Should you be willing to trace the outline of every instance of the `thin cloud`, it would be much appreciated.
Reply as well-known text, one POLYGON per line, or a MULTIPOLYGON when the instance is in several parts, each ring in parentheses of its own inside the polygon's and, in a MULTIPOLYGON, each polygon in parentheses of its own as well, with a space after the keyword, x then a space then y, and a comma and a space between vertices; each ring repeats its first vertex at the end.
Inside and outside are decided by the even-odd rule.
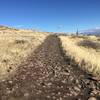
POLYGON ((56 28, 61 29, 63 28, 63 25, 57 25, 59 26, 56 28))
POLYGON ((16 25, 13 27, 20 28, 24 27, 24 25, 16 25))

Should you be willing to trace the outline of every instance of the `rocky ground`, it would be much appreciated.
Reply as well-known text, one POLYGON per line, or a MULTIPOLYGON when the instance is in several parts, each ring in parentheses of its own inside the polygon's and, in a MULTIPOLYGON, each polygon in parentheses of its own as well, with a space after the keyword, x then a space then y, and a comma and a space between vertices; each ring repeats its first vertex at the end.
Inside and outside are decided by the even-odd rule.
POLYGON ((30 55, 32 56, 28 58, 26 62, 22 63, 18 68, 15 75, 11 76, 8 77, 10 78, 6 80, 2 80, 0 83, 0 100, 100 100, 100 82, 91 78, 92 76, 81 70, 71 61, 69 57, 67 57, 65 58, 61 48, 59 39, 55 36, 53 35, 49 35, 42 45, 41 45, 30 55))

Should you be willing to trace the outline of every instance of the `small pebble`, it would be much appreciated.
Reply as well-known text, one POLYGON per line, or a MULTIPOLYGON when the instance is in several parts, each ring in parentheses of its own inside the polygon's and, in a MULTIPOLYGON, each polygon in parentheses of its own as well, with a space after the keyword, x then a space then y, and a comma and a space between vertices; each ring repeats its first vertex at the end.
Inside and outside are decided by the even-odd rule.
POLYGON ((49 86, 50 86, 53 84, 51 83, 46 84, 49 86))
POLYGON ((10 84, 12 84, 12 81, 9 81, 10 84))
POLYGON ((29 93, 25 93, 24 96, 27 97, 29 96, 29 93))
POLYGON ((58 95, 62 94, 60 93, 62 92, 58 92, 58 95))
POLYGON ((50 98, 49 94, 47 97, 48 98, 50 98))
POLYGON ((74 89, 79 92, 81 90, 79 88, 75 86, 74 89))

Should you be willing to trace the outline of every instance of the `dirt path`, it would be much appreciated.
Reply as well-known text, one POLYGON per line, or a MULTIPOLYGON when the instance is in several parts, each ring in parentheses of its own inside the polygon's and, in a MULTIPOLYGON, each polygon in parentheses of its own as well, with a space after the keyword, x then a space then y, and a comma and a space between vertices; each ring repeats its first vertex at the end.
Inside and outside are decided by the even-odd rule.
POLYGON ((47 37, 47 38, 42 45, 41 45, 30 55, 32 56, 28 58, 27 62, 24 63, 18 67, 17 73, 15 76, 9 77, 9 79, 8 80, 4 80, 1 82, 0 83, 0 100, 89 100, 87 99, 91 96, 94 96, 100 100, 100 96, 99 92, 100 88, 100 83, 86 78, 88 74, 87 74, 76 67, 75 64, 72 63, 69 58, 65 60, 65 59, 61 50, 60 46, 60 42, 58 38, 55 36, 51 35, 47 37))

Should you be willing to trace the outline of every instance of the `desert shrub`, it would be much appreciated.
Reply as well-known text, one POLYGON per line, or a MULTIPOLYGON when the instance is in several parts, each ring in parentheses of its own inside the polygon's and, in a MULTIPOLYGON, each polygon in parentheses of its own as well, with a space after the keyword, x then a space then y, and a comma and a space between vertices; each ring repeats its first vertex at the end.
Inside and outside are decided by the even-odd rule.
POLYGON ((70 37, 73 38, 77 38, 88 39, 88 37, 86 36, 78 36, 74 35, 70 37))
POLYGON ((83 46, 87 48, 100 49, 100 43, 88 40, 85 40, 81 41, 77 43, 79 47, 80 46, 83 46))
POLYGON ((100 38, 98 38, 97 41, 100 41, 100 38))
POLYGON ((15 40, 15 43, 18 44, 23 44, 28 42, 25 40, 19 40, 21 39, 17 40, 19 39, 15 40))
POLYGON ((88 37, 86 36, 77 36, 79 37, 77 38, 88 39, 88 37))

